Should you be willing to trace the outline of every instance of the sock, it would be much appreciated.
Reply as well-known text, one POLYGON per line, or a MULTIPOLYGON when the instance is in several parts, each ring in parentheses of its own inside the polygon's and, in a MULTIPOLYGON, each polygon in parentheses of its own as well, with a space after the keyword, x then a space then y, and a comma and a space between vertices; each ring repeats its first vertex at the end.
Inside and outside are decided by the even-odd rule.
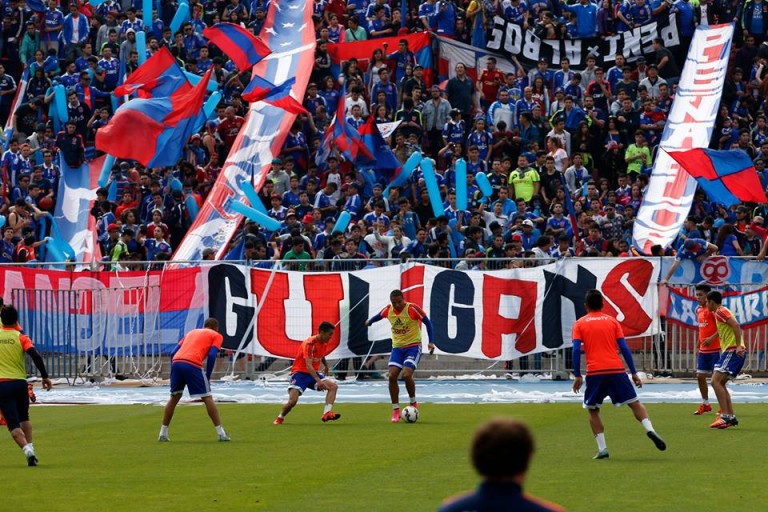
POLYGON ((25 456, 28 457, 33 456, 35 455, 33 447, 29 443, 23 447, 22 450, 25 456))
POLYGON ((32 451, 34 454, 34 447, 32 442, 29 442, 27 445, 32 451))
POLYGON ((644 418, 641 422, 642 425, 647 432, 650 432, 654 431, 651 422, 649 418, 644 418))
POLYGON ((607 449, 604 433, 600 433, 595 435, 596 443, 597 441, 598 449, 599 451, 603 451, 607 449))
POLYGON ((392 409, 395 410, 399 410, 400 406, 399 407, 399 403, 397 404, 392 404, 392 409))
POLYGON ((278 418, 284 419, 284 416, 282 412, 278 415, 278 418))
POLYGON ((215 427, 218 435, 224 435, 226 434, 224 429, 222 425, 219 425, 215 427))
POLYGON ((332 407, 332 404, 325 404, 324 411, 323 409, 323 414, 325 414, 331 411, 332 407))
POLYGON ((703 405, 709 405, 709 400, 707 399, 705 399, 702 401, 703 405))
POLYGON ((160 436, 168 436, 168 429, 169 427, 165 425, 162 425, 160 431, 160 436))
POLYGON ((411 404, 415 404, 417 401, 416 397, 409 397, 410 403, 411 404))

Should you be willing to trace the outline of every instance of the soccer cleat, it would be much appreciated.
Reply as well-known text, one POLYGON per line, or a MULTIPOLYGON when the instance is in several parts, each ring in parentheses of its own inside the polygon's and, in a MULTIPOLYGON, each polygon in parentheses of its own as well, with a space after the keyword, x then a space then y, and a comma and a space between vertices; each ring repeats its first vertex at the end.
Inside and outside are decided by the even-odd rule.
POLYGON ((600 450, 593 458, 593 460, 608 459, 609 457, 609 453, 607 449, 603 450, 600 450))
POLYGON ((734 427, 738 425, 739 423, 737 419, 734 415, 725 420, 729 427, 734 427))
POLYGON ((280 425, 284 423, 284 418, 278 417, 273 421, 273 425, 280 425))
POLYGON ((710 424, 709 428, 718 429, 725 429, 729 427, 729 426, 728 422, 721 417, 716 420, 716 421, 711 424, 710 424))
POLYGON ((654 431, 648 431, 647 435, 653 442, 658 450, 662 451, 666 450, 666 444, 662 438, 654 431))
POLYGON ((392 417, 391 419, 392 423, 397 423, 399 422, 401 417, 400 413, 400 409, 398 408, 399 409, 394 409, 392 413, 392 417))
POLYGON ((340 413, 336 413, 332 411, 327 411, 329 412, 324 413, 321 419, 322 419, 323 422, 334 421, 340 419, 341 415, 340 413))
POLYGON ((698 408, 694 413, 694 415, 701 415, 707 412, 711 412, 712 408, 710 404, 701 404, 698 408))
POLYGON ((415 407, 413 408, 419 409, 419 405, 418 402, 414 402, 409 404, 411 405, 409 406, 415 407))
POLYGON ((218 434, 218 441, 221 442, 227 442, 231 441, 230 437, 229 436, 225 431, 223 434, 218 434))
POLYGON ((168 436, 166 435, 159 435, 158 440, 158 442, 169 442, 170 440, 168 436))
POLYGON ((38 464, 38 460, 34 454, 27 456, 27 460, 28 466, 32 467, 33 466, 37 466, 38 464))

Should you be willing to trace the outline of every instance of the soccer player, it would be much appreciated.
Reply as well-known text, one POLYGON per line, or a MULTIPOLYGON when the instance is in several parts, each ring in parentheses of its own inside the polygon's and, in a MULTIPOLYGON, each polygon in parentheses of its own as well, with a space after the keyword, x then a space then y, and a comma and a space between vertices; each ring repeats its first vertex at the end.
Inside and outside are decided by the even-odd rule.
POLYGON ((185 386, 191 398, 199 398, 204 402, 207 412, 215 427, 219 441, 230 441, 230 438, 222 426, 219 414, 211 393, 209 380, 212 373, 218 352, 223 342, 223 336, 218 332, 219 324, 215 318, 207 318, 202 329, 195 329, 187 333, 179 342, 172 353, 172 361, 170 381, 170 388, 171 396, 165 407, 163 418, 158 441, 163 442, 170 441, 168 431, 175 409, 182 396, 185 386), (203 372, 203 363, 207 360, 206 372, 203 372))
POLYGON ((528 468, 534 452, 534 441, 530 429, 523 423, 517 420, 508 418, 495 418, 484 424, 476 431, 471 449, 472 464, 483 479, 477 490, 471 493, 446 500, 438 511, 444 512, 517 510, 535 512, 556 512, 565 510, 558 505, 544 501, 523 492, 523 486, 528 468))
POLYGON ((302 342, 292 367, 291 381, 288 389, 289 399, 284 405, 281 412, 272 424, 278 425, 283 424, 285 416, 295 407, 301 394, 308 388, 320 391, 327 390, 325 405, 321 420, 325 422, 338 420, 342 415, 332 411, 337 392, 338 386, 334 381, 325 376, 329 374, 329 366, 325 357, 331 350, 328 343, 333 335, 336 327, 330 322, 325 321, 320 324, 317 334, 308 338, 302 342), (319 373, 320 363, 324 368, 324 373, 319 373))
POLYGON ((24 354, 29 355, 42 376, 42 384, 44 389, 49 390, 53 387, 42 358, 35 348, 30 338, 20 332, 18 325, 18 313, 14 306, 0 306, 0 321, 3 325, 0 329, 0 412, 5 419, 9 431, 13 439, 22 450, 27 460, 28 466, 36 466, 38 462, 32 441, 32 427, 29 417, 29 395, 24 354))
POLYGON ((709 428, 724 429, 738 425, 738 421, 734 413, 730 395, 726 388, 727 381, 736 377, 741 370, 745 362, 746 350, 743 340, 741 329, 732 312, 722 305, 722 293, 715 291, 710 291, 707 295, 707 308, 714 314, 722 352, 718 362, 715 366, 711 383, 716 395, 721 411, 720 417, 709 428))
POLYGON ((432 324, 424 311, 414 304, 406 302, 401 290, 393 290, 390 295, 390 304, 383 308, 382 311, 365 322, 366 328, 385 317, 391 323, 392 349, 388 369, 389 390, 393 409, 391 421, 395 423, 400 422, 399 390, 398 377, 402 374, 409 397, 410 405, 418 408, 413 374, 417 367, 422 353, 421 322, 426 326, 429 339, 428 349, 431 355, 434 351, 435 347, 433 343, 432 324))
POLYGON ((694 415, 701 415, 712 410, 709 400, 707 380, 707 375, 712 375, 716 364, 720 357, 720 342, 714 314, 707 308, 707 294, 711 291, 711 287, 701 283, 695 287, 696 298, 699 305, 696 310, 699 328, 699 344, 697 358, 697 378, 699 390, 702 398, 702 403, 694 413, 694 415))
POLYGON ((592 458, 597 459, 607 459, 609 455, 604 434, 604 427, 599 415, 600 408, 607 395, 615 406, 627 404, 631 409, 635 417, 645 429, 648 436, 659 450, 666 450, 666 444, 654 430, 645 407, 641 404, 637 395, 628 378, 621 360, 617 352, 618 347, 630 369, 632 380, 637 387, 642 387, 642 381, 636 372, 631 352, 626 342, 619 321, 603 312, 603 296, 599 290, 588 290, 585 299, 586 315, 576 321, 573 327, 573 364, 575 380, 573 386, 574 392, 578 393, 582 385, 580 370, 581 349, 583 344, 586 353, 587 365, 586 387, 583 405, 590 413, 590 425, 595 436, 599 452, 592 458))

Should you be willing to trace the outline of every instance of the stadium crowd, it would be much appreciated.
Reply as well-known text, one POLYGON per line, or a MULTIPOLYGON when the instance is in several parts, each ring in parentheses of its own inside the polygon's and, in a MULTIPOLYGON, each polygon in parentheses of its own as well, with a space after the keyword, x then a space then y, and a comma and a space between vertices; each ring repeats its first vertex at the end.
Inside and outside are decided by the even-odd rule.
MULTIPOLYGON (((764 186, 768 184, 768 114, 764 100, 768 86, 768 0, 530 0, 407 0, 405 16, 399 0, 314 0, 313 5, 317 44, 315 63, 303 103, 308 113, 296 120, 259 193, 265 207, 285 227, 273 234, 248 221, 232 244, 252 265, 271 266, 276 259, 294 260, 288 268, 359 269, 385 259, 461 257, 460 267, 496 269, 530 263, 518 258, 631 255, 632 222, 641 205, 661 135, 674 98, 687 44, 673 53, 657 38, 650 59, 615 57, 615 66, 601 70, 592 56, 584 69, 572 69, 567 58, 527 68, 513 58, 517 72, 503 74, 492 60, 472 78, 466 65, 457 64, 454 78, 428 88, 422 70, 405 40, 386 54, 386 47, 358 57, 369 62, 365 72, 355 60, 344 62, 340 74, 334 74, 327 44, 427 32, 471 44, 483 44, 497 15, 547 39, 602 37, 642 25, 667 12, 675 12, 681 39, 689 42, 697 25, 737 21, 737 31, 711 148, 740 148, 751 156, 764 186), (390 175, 381 172, 373 186, 335 150, 323 158, 321 144, 340 101, 345 105, 346 122, 358 128, 372 115, 377 123, 401 122, 391 137, 391 148, 402 163, 416 150, 434 159, 445 213, 435 219, 419 170, 402 186, 384 192, 390 175), (470 205, 464 213, 456 209, 455 164, 460 157, 467 160, 470 205), (473 175, 484 172, 494 189, 489 202, 482 198, 473 175), (353 221, 345 232, 331 232, 341 211, 350 212, 353 221), (567 217, 569 197, 576 215, 576 233, 567 217), (328 260, 324 266, 301 261, 313 258, 328 260), (341 98, 342 83, 349 96, 341 98)), ((114 115, 111 93, 120 82, 123 67, 128 75, 137 68, 136 31, 145 30, 149 55, 165 45, 189 72, 201 75, 210 69, 223 95, 216 118, 188 141, 183 158, 175 168, 146 169, 135 162, 118 161, 111 174, 117 197, 110 202, 108 188, 99 189, 92 210, 103 255, 115 269, 141 268, 137 262, 167 260, 191 226, 185 200, 191 194, 201 206, 244 122, 247 106, 240 96, 249 79, 219 49, 202 38, 202 29, 221 21, 239 24, 259 34, 269 7, 267 0, 190 0, 191 18, 173 35, 169 26, 178 5, 175 0, 160 1, 151 26, 144 26, 139 0, 108 0, 95 6, 75 0, 48 0, 46 12, 33 12, 23 0, 5 0, 0 48, 0 124, 9 119, 14 131, 2 158, 3 180, 0 213, 5 220, 0 251, 0 263, 33 261, 46 243, 50 223, 40 221, 56 208, 60 158, 73 168, 92 156, 95 133, 114 115), (48 115, 54 83, 66 86, 69 121, 57 134, 48 115), (24 67, 30 71, 22 105, 11 111, 24 67), (183 182, 183 190, 171 190, 173 177, 183 182)), ((696 254, 710 246, 684 241, 700 238, 715 245, 721 254, 764 256, 768 202, 725 209, 699 192, 675 248, 696 254)), ((210 260, 216 251, 208 249, 202 257, 210 260)))

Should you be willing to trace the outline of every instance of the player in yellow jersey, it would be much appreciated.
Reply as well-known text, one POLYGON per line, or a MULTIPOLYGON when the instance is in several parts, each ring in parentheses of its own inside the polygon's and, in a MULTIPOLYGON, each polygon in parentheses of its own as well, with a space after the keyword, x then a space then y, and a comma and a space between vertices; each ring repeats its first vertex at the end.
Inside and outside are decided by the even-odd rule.
POLYGON ((729 379, 735 379, 743 367, 746 356, 746 348, 744 344, 741 329, 732 312, 722 305, 722 294, 716 291, 712 291, 707 294, 707 308, 714 313, 720 341, 721 355, 719 360, 714 369, 711 383, 716 395, 721 411, 721 416, 709 428, 725 429, 739 424, 734 413, 731 398, 726 386, 729 379))
POLYGON ((33 345, 32 340, 17 329, 18 311, 12 306, 0 306, 0 320, 2 324, 0 331, 0 410, 7 421, 7 427, 13 439, 22 450, 29 466, 36 466, 38 462, 32 442, 32 427, 29 417, 29 398, 25 360, 25 354, 29 355, 40 372, 44 389, 49 390, 53 387, 42 358, 33 345))
POLYGON ((393 409, 391 421, 395 423, 400 422, 399 389, 398 379, 401 373, 409 396, 411 406, 418 408, 413 374, 417 367, 422 353, 421 322, 426 326, 429 339, 428 348, 431 355, 434 351, 432 324, 422 309, 416 305, 405 301, 402 291, 396 289, 390 293, 390 303, 382 311, 365 322, 366 327, 382 319, 386 318, 391 323, 392 343, 392 350, 388 367, 389 390, 393 409))

